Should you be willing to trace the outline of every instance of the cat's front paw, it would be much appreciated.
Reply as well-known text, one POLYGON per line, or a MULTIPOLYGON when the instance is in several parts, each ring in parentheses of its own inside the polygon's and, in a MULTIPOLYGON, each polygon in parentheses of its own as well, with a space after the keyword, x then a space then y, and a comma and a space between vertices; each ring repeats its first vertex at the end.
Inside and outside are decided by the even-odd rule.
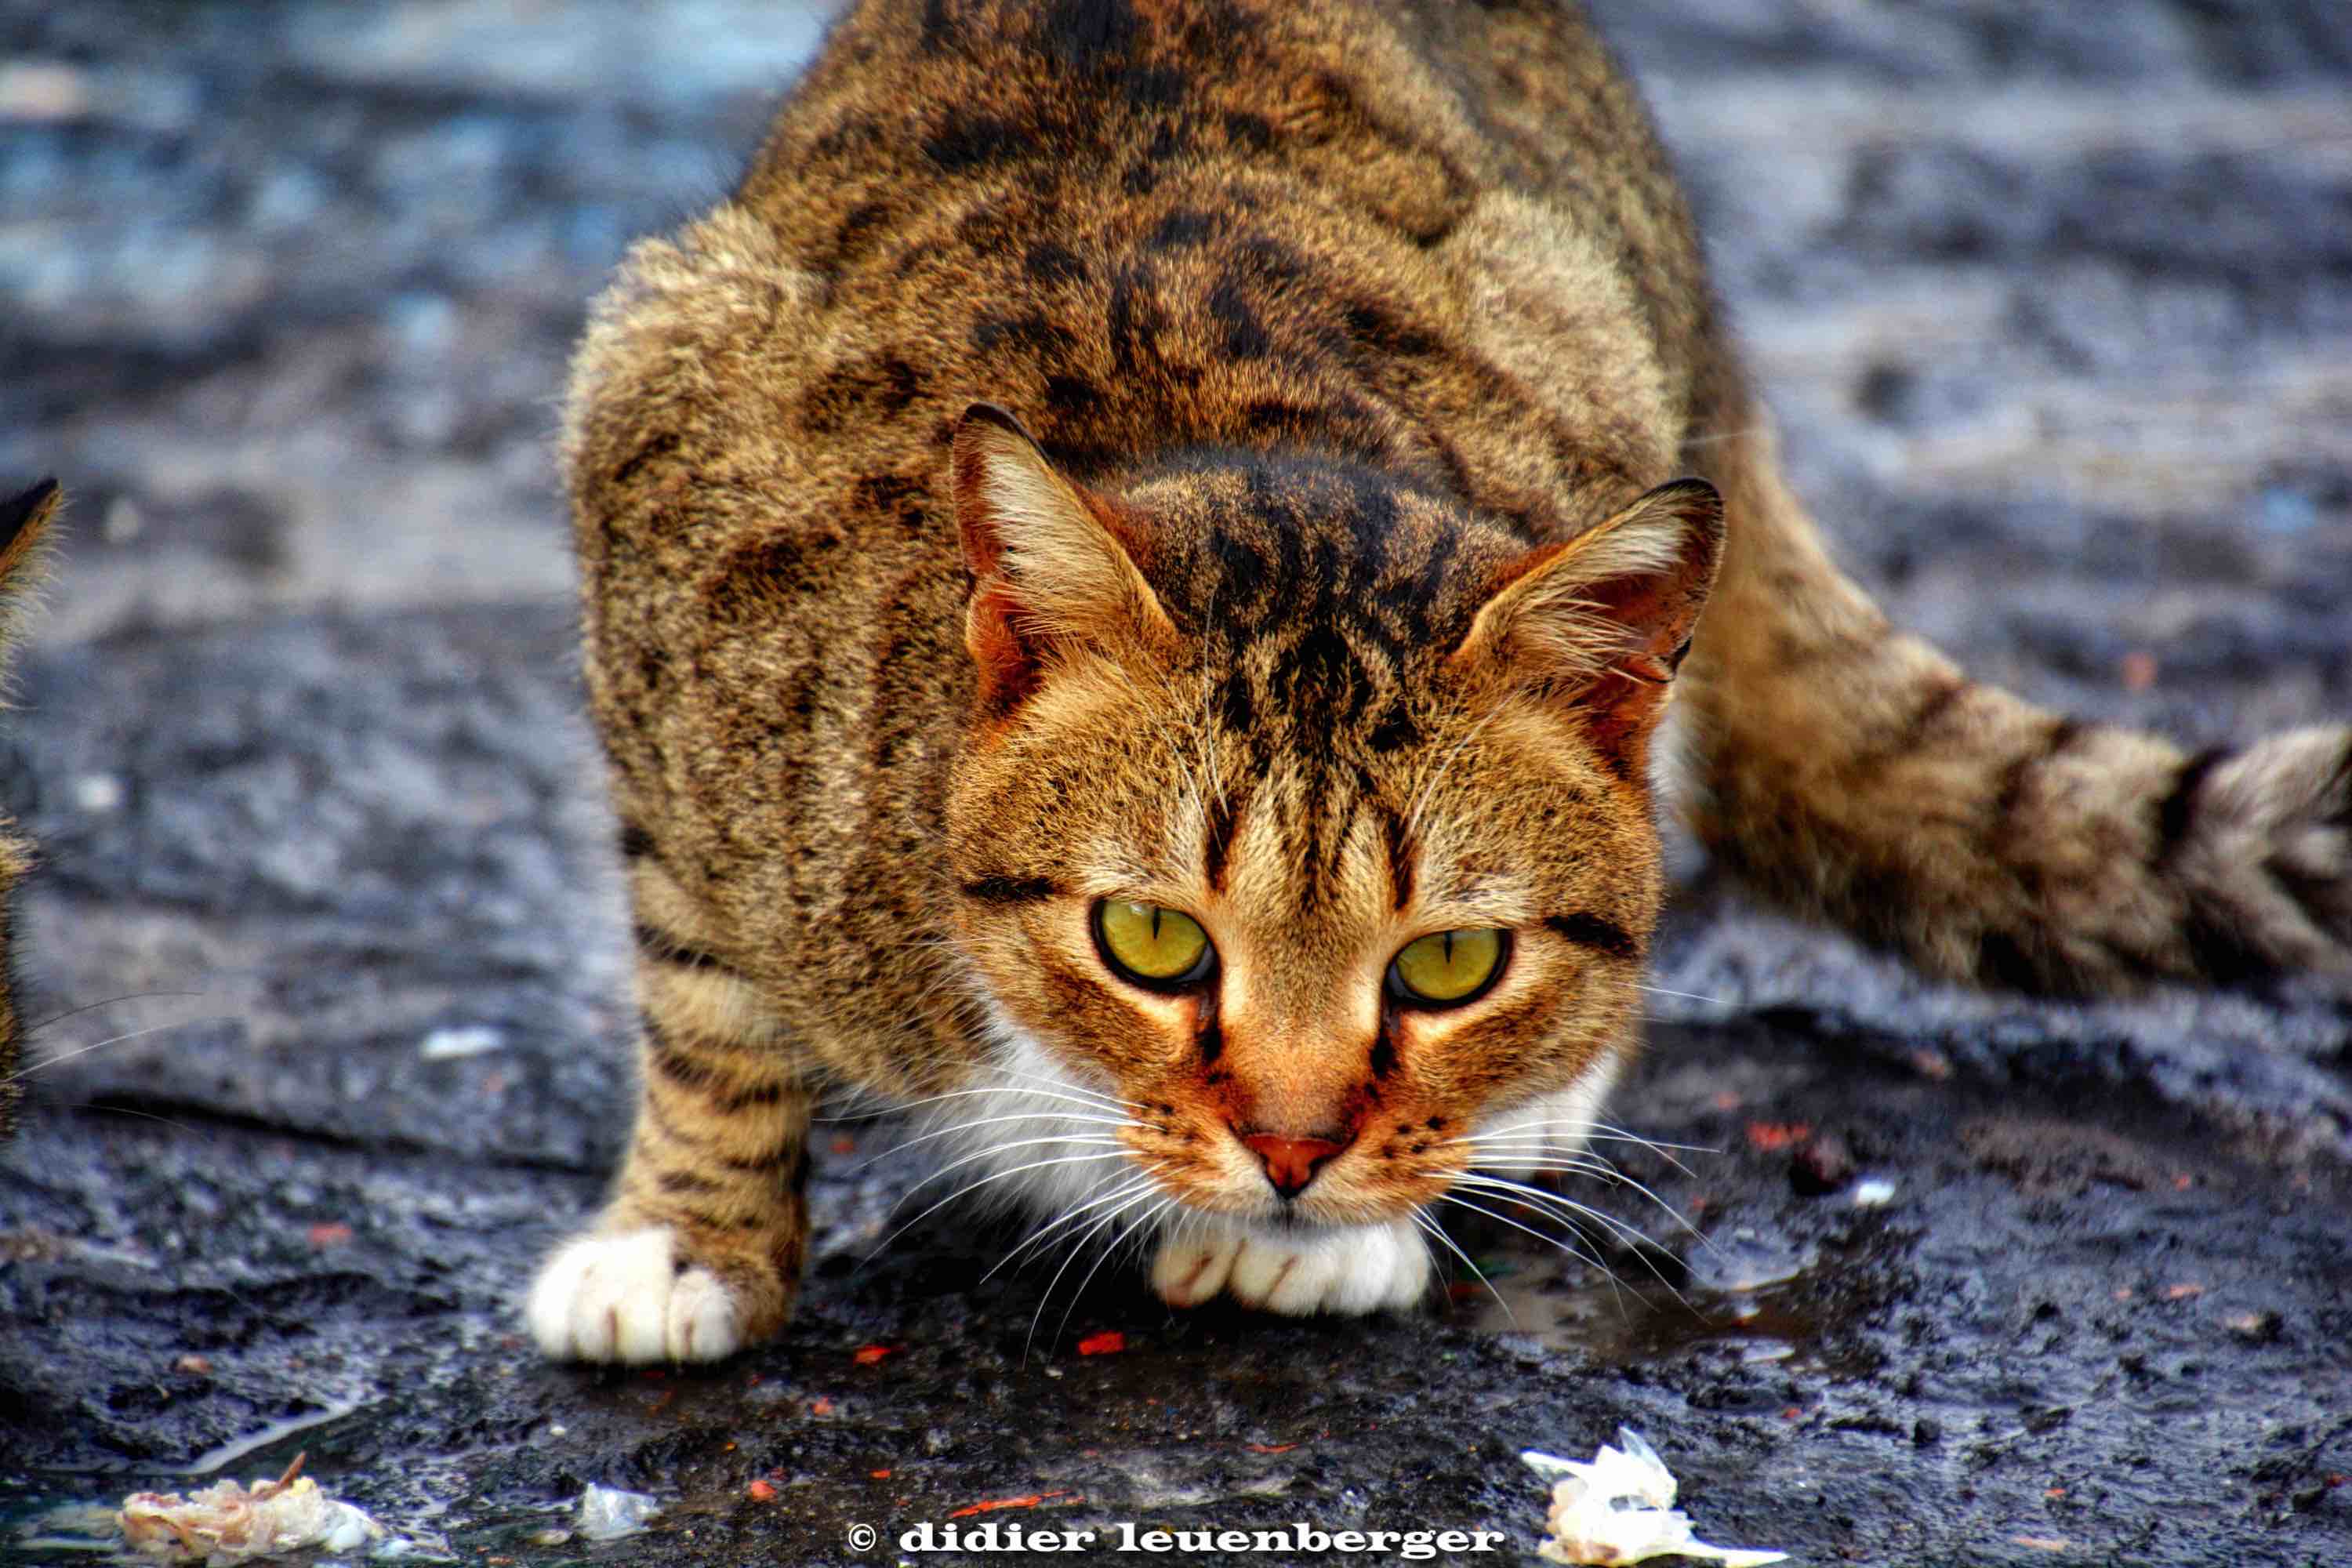
POLYGON ((530 1290, 525 1312, 531 1332, 544 1352, 555 1359, 630 1363, 719 1360, 744 1344, 740 1305, 726 1283, 708 1268, 681 1261, 672 1228, 656 1225, 626 1232, 583 1234, 562 1246, 544 1263, 530 1290))
POLYGON ((1426 1289, 1431 1271, 1427 1249, 1410 1223, 1287 1231, 1193 1223, 1163 1236, 1151 1270, 1154 1290, 1171 1307, 1196 1307, 1223 1293, 1245 1306, 1287 1315, 1360 1315, 1385 1308, 1407 1308, 1416 1303, 1426 1289))

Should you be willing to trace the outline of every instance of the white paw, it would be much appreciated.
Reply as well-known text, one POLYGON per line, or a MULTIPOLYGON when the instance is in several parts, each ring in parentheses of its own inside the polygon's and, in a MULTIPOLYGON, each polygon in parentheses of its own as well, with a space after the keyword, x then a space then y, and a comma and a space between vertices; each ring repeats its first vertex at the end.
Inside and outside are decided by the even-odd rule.
POLYGON ((544 1352, 556 1359, 635 1363, 719 1360, 741 1345, 736 1301, 717 1276, 697 1266, 679 1270, 674 1260, 673 1235, 667 1226, 656 1226, 630 1232, 580 1236, 557 1250, 543 1265, 530 1290, 525 1312, 530 1331, 544 1352))
POLYGON ((1171 1306, 1195 1307, 1223 1292, 1246 1306, 1293 1316, 1326 1312, 1349 1316, 1415 1305, 1426 1289, 1431 1270, 1427 1250, 1411 1223, 1283 1232, 1192 1222, 1162 1237, 1152 1268, 1153 1289, 1171 1306))

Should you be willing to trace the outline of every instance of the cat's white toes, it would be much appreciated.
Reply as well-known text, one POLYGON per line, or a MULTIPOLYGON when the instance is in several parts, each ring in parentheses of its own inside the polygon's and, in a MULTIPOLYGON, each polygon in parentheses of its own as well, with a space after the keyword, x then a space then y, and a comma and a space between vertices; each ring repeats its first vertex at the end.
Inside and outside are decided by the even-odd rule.
POLYGON ((1152 1283, 1155 1292, 1169 1305, 1181 1308, 1201 1305, 1222 1292, 1244 1239, 1242 1233, 1218 1228, 1188 1231, 1162 1238, 1153 1264, 1152 1283))
POLYGON ((1155 1291, 1171 1306, 1194 1307, 1223 1292, 1246 1306, 1298 1317, 1321 1312, 1357 1316, 1381 1309, 1410 1307, 1419 1300, 1430 1279, 1428 1254, 1408 1224, 1288 1233, 1229 1229, 1192 1230, 1163 1239, 1152 1270, 1155 1291))
POLYGON ((737 1304, 721 1279, 705 1268, 676 1267, 673 1233, 666 1226, 654 1226, 629 1232, 583 1236, 562 1246, 542 1267, 525 1306, 527 1321, 541 1349, 554 1359, 634 1363, 717 1360, 731 1353, 742 1344, 737 1304))
POLYGON ((1407 1309, 1418 1305, 1429 1288, 1432 1266, 1428 1250, 1417 1231, 1408 1225, 1364 1228, 1353 1247, 1349 1265, 1338 1270, 1328 1287, 1323 1310, 1356 1316, 1382 1309, 1407 1309))

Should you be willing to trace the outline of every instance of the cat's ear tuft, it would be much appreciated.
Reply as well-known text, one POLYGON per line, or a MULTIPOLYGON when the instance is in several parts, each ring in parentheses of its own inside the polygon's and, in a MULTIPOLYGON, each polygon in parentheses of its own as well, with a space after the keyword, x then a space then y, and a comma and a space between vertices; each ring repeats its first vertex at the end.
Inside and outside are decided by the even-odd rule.
POLYGON ((1574 706, 1595 743, 1617 763, 1633 768, 1664 701, 1714 582, 1724 539, 1723 503, 1712 484, 1687 478, 1657 487, 1580 538, 1534 551, 1511 564, 1451 659, 1458 668, 1486 667, 1574 706))
POLYGON ((1076 486, 1058 470, 1013 414, 982 402, 967 409, 952 439, 952 481, 963 557, 975 581, 966 623, 966 645, 979 668, 982 703, 1002 709, 1016 703, 1036 687, 1046 661, 1078 646, 1112 655, 1162 647, 1175 637, 1172 625, 1136 563, 1132 532, 1113 505, 1076 486))
POLYGON ((44 479, 16 496, 0 499, 0 584, 5 584, 16 572, 19 566, 37 551, 63 500, 63 492, 55 479, 44 479))

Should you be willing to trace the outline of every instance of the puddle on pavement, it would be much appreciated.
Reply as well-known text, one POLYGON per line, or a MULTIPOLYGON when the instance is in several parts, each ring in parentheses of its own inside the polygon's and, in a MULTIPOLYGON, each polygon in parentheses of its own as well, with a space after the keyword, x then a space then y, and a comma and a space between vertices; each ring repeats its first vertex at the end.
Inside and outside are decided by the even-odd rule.
POLYGON ((1655 1247, 1622 1247, 1601 1255, 1606 1262, 1568 1258, 1517 1237, 1480 1237, 1483 1245, 1465 1247, 1488 1278, 1482 1283, 1459 1268, 1451 1295, 1480 1331, 1522 1336, 1551 1348, 1580 1351, 1618 1365, 1656 1361, 1710 1345, 1735 1348, 1744 1363, 1780 1362, 1838 1371, 1823 1342, 1835 1325, 1822 1310, 1818 1255, 1742 1227, 1701 1242, 1686 1237, 1679 1252, 1655 1247))

